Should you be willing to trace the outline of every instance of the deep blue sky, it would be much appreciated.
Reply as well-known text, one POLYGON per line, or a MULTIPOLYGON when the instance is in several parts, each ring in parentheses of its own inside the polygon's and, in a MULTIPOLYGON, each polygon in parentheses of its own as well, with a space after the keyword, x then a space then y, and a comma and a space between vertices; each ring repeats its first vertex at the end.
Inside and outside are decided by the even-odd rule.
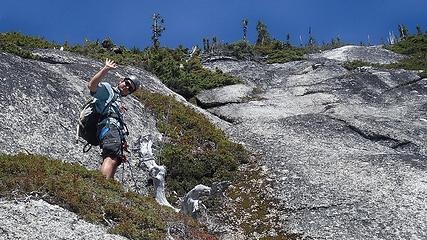
POLYGON ((181 44, 187 47, 197 44, 202 46, 202 38, 215 36, 225 42, 232 42, 242 38, 241 20, 245 17, 249 19, 248 33, 251 43, 256 40, 256 23, 259 19, 266 24, 271 35, 276 39, 285 40, 289 31, 293 44, 299 44, 299 35, 306 43, 308 36, 308 30, 311 25, 312 33, 318 43, 327 42, 339 35, 344 42, 357 44, 362 41, 366 43, 369 33, 372 43, 379 43, 382 36, 385 40, 390 30, 397 34, 397 24, 405 24, 413 34, 418 23, 423 31, 427 31, 427 0, 266 0, 262 1, 248 0, 125 0, 118 1, 105 0, 0 0, 0 32, 17 31, 26 34, 39 36, 60 43, 67 41, 71 43, 82 43, 84 38, 102 40, 110 36, 115 43, 124 45, 129 48, 135 46, 143 49, 150 44, 152 13, 159 12, 165 19, 166 30, 160 40, 162 46, 175 47, 181 44))

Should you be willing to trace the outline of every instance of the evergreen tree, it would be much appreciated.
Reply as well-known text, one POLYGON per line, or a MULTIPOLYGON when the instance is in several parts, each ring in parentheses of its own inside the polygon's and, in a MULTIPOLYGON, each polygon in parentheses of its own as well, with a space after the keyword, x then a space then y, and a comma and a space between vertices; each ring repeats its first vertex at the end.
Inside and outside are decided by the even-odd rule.
POLYGON ((70 47, 70 46, 67 40, 65 40, 63 47, 64 45, 64 49, 69 49, 70 47))
POLYGON ((207 42, 207 38, 203 38, 203 48, 204 52, 207 52, 208 51, 207 42))
POLYGON ((286 38, 286 44, 288 47, 291 46, 290 41, 290 37, 291 39, 290 33, 287 33, 286 38))
POLYGON ((101 44, 102 47, 105 48, 109 50, 113 48, 114 46, 114 44, 112 40, 110 39, 112 38, 108 38, 104 40, 103 41, 101 44))
POLYGON ((400 24, 399 23, 398 28, 400 35, 400 40, 406 39, 406 38, 408 35, 408 31, 407 27, 402 24, 400 24))
POLYGON ((341 37, 340 39, 339 34, 335 39, 334 37, 331 41, 331 44, 332 48, 337 48, 342 46, 341 37))
POLYGON ((165 30, 164 24, 164 20, 160 15, 159 13, 155 13, 152 18, 153 19, 152 30, 152 34, 151 38, 153 43, 153 47, 158 48, 160 45, 159 38, 164 30, 165 30))
POLYGON ((403 32, 405 36, 405 38, 410 35, 409 34, 407 27, 405 25, 401 25, 403 26, 403 32))
POLYGON ((420 24, 419 26, 417 23, 416 28, 417 35, 422 35, 423 33, 421 29, 420 24))
POLYGON ((216 36, 215 35, 212 39, 212 52, 215 52, 216 48, 217 50, 218 45, 216 36))
POLYGON ((256 28, 258 35, 256 43, 256 45, 264 45, 270 42, 271 40, 268 32, 267 27, 263 22, 259 21, 258 22, 256 28))
POLYGON ((316 44, 314 37, 312 35, 311 27, 309 27, 309 39, 307 45, 310 47, 314 47, 316 44))
POLYGON ((247 33, 248 23, 248 19, 246 18, 244 18, 242 22, 243 30, 243 40, 246 41, 247 41, 247 33))

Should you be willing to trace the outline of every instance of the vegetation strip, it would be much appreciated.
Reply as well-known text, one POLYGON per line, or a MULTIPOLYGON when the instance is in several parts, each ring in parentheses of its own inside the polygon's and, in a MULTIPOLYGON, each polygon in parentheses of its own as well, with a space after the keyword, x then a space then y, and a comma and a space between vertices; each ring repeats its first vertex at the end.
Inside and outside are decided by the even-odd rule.
MULTIPOLYGON (((149 238, 155 239, 165 237, 167 219, 176 219, 176 215, 165 209, 161 208, 151 199, 124 192, 118 183, 104 180, 97 172, 89 171, 80 166, 68 164, 38 156, 20 154, 15 156, 0 155, 0 193, 5 197, 12 197, 12 192, 26 193, 39 192, 43 199, 49 202, 58 204, 79 214, 86 220, 111 226, 110 232, 133 238, 149 238)), ((181 196, 197 184, 202 183, 208 185, 215 181, 238 179, 236 172, 239 165, 248 162, 248 154, 241 145, 230 142, 224 134, 201 115, 196 113, 170 97, 142 90, 134 94, 157 116, 157 126, 167 140, 159 156, 168 169, 167 181, 169 190, 176 190, 181 196)), ((83 46, 71 46, 65 43, 65 49, 99 59, 111 58, 122 64, 141 66, 159 76, 168 87, 189 98, 202 90, 238 82, 239 80, 219 71, 213 72, 204 69, 200 62, 200 57, 188 58, 188 49, 181 47, 176 49, 156 48, 148 48, 143 51, 135 48, 130 50, 123 48, 121 53, 115 53, 112 40, 101 42, 86 41, 83 46)), ((317 51, 313 45, 308 48, 296 48, 276 40, 265 41, 254 45, 241 41, 224 46, 239 58, 243 59, 247 56, 262 55, 269 63, 282 62, 302 59, 304 54, 310 51, 317 51)), ((423 70, 419 75, 423 78, 427 77, 427 34, 407 35, 397 43, 385 48, 409 56, 398 63, 385 65, 381 67, 423 70)), ((9 52, 26 58, 39 59, 30 52, 34 48, 58 48, 62 46, 37 38, 24 36, 18 33, 0 33, 0 51, 9 52)), ((354 69, 367 64, 357 61, 344 64, 347 69, 354 69)), ((239 191, 230 191, 234 198, 238 198, 241 186, 237 185, 239 191)), ((253 231, 244 225, 245 232, 253 231)), ((242 204, 242 210, 247 204, 246 199, 242 204)), ((265 214, 262 207, 259 212, 265 214)), ((245 200, 245 195, 239 196, 245 200)))
POLYGON ((66 42, 63 46, 35 37, 25 36, 19 33, 13 32, 11 33, 0 33, 0 51, 8 52, 25 58, 39 60, 40 57, 31 53, 31 49, 39 48, 43 49, 62 48, 65 50, 81 54, 96 59, 104 61, 106 57, 114 61, 119 64, 142 67, 158 76, 166 86, 188 99, 194 96, 202 90, 233 84, 241 82, 239 78, 217 71, 213 71, 203 68, 200 56, 196 53, 191 59, 188 48, 181 47, 175 49, 161 48, 147 48, 141 52, 137 47, 129 50, 122 46, 116 48, 111 39, 107 39, 101 42, 85 40, 83 45, 71 45, 66 42))
POLYGON ((134 93, 146 107, 148 107, 157 116, 157 127, 161 133, 163 133, 167 140, 161 151, 159 158, 162 163, 167 167, 167 182, 169 190, 173 190, 182 195, 189 191, 197 184, 204 184, 210 186, 213 182, 226 180, 231 181, 235 179, 235 173, 240 163, 248 163, 249 155, 242 145, 231 142, 223 132, 212 124, 202 115, 180 103, 172 97, 150 92, 143 89, 134 93))
POLYGON ((394 52, 405 55, 406 57, 396 63, 386 64, 373 64, 358 60, 345 62, 342 66, 349 70, 353 70, 365 66, 370 66, 382 69, 398 69, 413 70, 417 70, 420 72, 418 74, 420 78, 427 78, 427 34, 418 34, 416 35, 409 35, 400 41, 395 44, 391 45, 385 46, 385 48, 394 52))
POLYGON ((422 72, 418 74, 422 78, 427 78, 427 34, 420 34, 415 35, 410 35, 401 41, 393 45, 387 46, 386 48, 394 52, 406 55, 408 57, 403 59, 397 63, 387 65, 388 68, 394 68, 392 69, 401 68, 411 70, 422 70, 422 72))
POLYGON ((17 196, 25 196, 30 193, 36 193, 42 199, 52 204, 58 205, 76 213, 89 222, 107 225, 111 234, 118 234, 133 239, 164 239, 167 234, 167 222, 184 222, 193 232, 200 232, 204 229, 191 219, 180 214, 176 214, 173 210, 159 205, 151 197, 144 197, 132 192, 126 192, 117 181, 107 180, 97 171, 88 170, 79 165, 66 163, 57 160, 53 160, 43 156, 18 154, 13 156, 7 155, 0 155, 0 197, 12 199, 17 196))

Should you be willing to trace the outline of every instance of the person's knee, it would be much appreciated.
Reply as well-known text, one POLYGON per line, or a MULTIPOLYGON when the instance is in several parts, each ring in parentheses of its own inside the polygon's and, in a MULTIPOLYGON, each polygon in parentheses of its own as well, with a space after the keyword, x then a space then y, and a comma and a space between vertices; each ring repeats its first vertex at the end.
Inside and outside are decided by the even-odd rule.
POLYGON ((100 170, 101 170, 101 172, 107 179, 115 177, 114 176, 115 172, 117 168, 120 163, 117 158, 113 157, 105 157, 104 160, 100 170))
POLYGON ((124 159, 120 156, 119 156, 113 155, 115 156, 108 156, 104 158, 104 162, 109 165, 113 165, 117 167, 122 164, 123 160, 124 159))

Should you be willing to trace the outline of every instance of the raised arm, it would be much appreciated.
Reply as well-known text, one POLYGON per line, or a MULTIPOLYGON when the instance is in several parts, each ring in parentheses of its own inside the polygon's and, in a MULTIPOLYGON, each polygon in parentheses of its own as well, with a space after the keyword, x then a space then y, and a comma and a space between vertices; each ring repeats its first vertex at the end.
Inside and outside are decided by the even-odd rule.
POLYGON ((107 59, 106 58, 105 65, 99 72, 94 75, 88 83, 87 85, 90 91, 92 92, 96 92, 97 87, 99 83, 102 79, 107 74, 109 70, 118 68, 117 67, 117 65, 114 61, 107 59))

